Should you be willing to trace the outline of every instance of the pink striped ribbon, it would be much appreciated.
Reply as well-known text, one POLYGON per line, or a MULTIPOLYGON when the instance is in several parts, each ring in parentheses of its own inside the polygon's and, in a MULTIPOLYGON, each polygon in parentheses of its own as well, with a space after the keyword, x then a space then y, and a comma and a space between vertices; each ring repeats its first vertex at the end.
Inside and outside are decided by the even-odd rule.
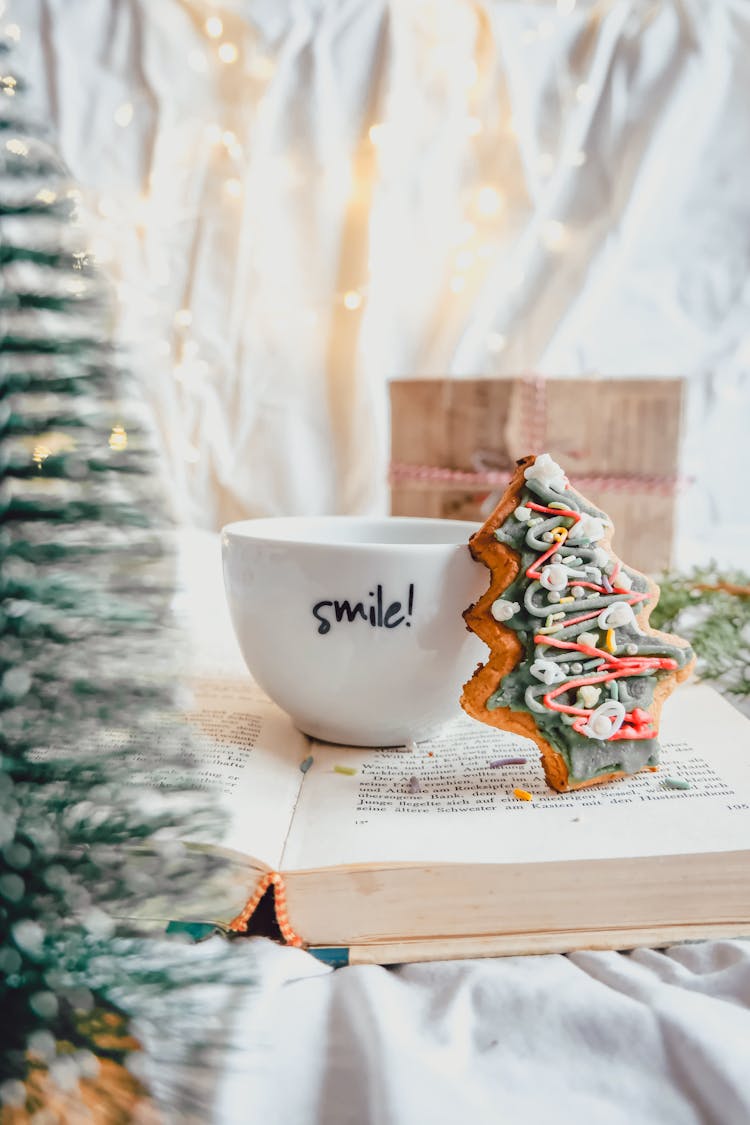
MULTIPOLYGON (((453 486, 473 489, 505 487, 511 479, 511 472, 496 470, 470 471, 434 466, 393 462, 389 469, 389 483, 394 486, 409 483, 421 483, 439 486, 453 486)), ((640 494, 653 494, 672 495, 690 481, 686 478, 675 475, 649 475, 627 474, 593 475, 580 474, 574 477, 570 483, 582 491, 611 491, 640 494)))

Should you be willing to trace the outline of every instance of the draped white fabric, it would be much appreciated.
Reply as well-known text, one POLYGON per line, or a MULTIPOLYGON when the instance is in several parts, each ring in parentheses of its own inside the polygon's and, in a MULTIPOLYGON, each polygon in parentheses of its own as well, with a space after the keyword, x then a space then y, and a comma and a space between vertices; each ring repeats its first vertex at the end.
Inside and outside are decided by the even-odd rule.
POLYGON ((19 54, 37 106, 56 123, 62 150, 97 217, 91 247, 119 279, 120 327, 155 413, 177 510, 184 521, 209 528, 243 515, 370 510, 387 505, 387 378, 398 375, 517 373, 690 376, 688 435, 682 472, 700 479, 681 499, 681 557, 735 558, 747 539, 743 505, 750 450, 745 434, 750 405, 750 200, 745 179, 750 150, 750 9, 736 0, 563 0, 534 3, 456 0, 11 0, 5 15, 21 27, 19 54))
POLYGON ((750 1034, 750 944, 738 941, 710 942, 628 954, 585 952, 570 955, 450 962, 396 967, 360 966, 331 970, 301 951, 281 948, 255 938, 243 952, 257 966, 258 987, 232 989, 202 1001, 213 1018, 207 1027, 212 1043, 225 1049, 175 1066, 174 1055, 167 1060, 165 1043, 145 1035, 154 1087, 175 1109, 169 1120, 185 1125, 394 1125, 521 1122, 532 1125, 745 1125, 750 1117, 750 1085, 747 1078, 747 1045, 750 1034), (176 1079, 184 1085, 181 1099, 175 1089, 176 1079))

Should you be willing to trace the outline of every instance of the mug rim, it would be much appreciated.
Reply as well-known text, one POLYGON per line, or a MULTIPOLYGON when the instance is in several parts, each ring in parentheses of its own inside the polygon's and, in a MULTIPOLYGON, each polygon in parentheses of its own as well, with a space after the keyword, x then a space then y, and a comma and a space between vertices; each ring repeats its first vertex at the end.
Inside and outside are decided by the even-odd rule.
POLYGON ((222 540, 230 537, 240 541, 271 543, 284 543, 319 549, 384 550, 443 550, 447 548, 466 547, 469 539, 482 526, 480 522, 417 516, 383 516, 316 515, 312 516, 275 516, 251 518, 226 524, 221 531, 222 540), (447 528, 454 532, 462 529, 466 535, 459 539, 447 538, 436 541, 425 541, 417 538, 401 540, 374 539, 370 541, 313 538, 302 534, 306 525, 311 529, 324 524, 364 528, 377 525, 396 524, 405 529, 410 524, 417 527, 437 529, 447 528), (301 530, 299 535, 285 535, 273 534, 273 528, 297 523, 301 530))

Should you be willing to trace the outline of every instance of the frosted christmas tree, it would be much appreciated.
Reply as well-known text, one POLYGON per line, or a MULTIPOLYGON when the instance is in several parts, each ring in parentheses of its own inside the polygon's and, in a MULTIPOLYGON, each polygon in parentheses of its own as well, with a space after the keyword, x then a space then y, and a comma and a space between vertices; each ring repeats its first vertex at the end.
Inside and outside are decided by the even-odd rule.
POLYGON ((468 626, 491 647, 491 660, 467 683, 461 705, 475 718, 533 739, 541 749, 547 781, 558 790, 582 787, 656 767, 659 757, 658 726, 662 704, 677 683, 688 676, 695 662, 691 648, 682 638, 650 629, 648 617, 658 598, 658 588, 650 579, 622 563, 611 550, 612 527, 607 517, 571 488, 561 467, 547 454, 523 458, 500 504, 470 543, 472 554, 492 570, 491 589, 465 615, 468 626))
POLYGON ((78 196, 45 126, 31 117, 7 50, 0 41, 0 455, 2 466, 0 557, 0 1008, 3 1016, 3 1050, 0 1054, 0 1118, 10 1121, 126 1121, 145 1091, 125 1064, 139 1048, 129 1024, 150 1010, 160 1043, 205 1043, 206 1028, 186 1006, 185 983, 248 978, 248 970, 226 946, 195 956, 183 945, 134 934, 130 922, 119 935, 117 917, 132 918, 146 897, 160 895, 166 909, 217 872, 215 860, 175 847, 175 839, 218 818, 204 795, 192 792, 189 778, 173 793, 149 780, 149 771, 174 769, 176 778, 187 777, 193 737, 173 714, 177 672, 173 654, 183 640, 172 615, 174 580, 155 453, 139 420, 138 387, 128 381, 108 335, 111 317, 108 287, 86 253, 86 231, 76 219, 78 196))

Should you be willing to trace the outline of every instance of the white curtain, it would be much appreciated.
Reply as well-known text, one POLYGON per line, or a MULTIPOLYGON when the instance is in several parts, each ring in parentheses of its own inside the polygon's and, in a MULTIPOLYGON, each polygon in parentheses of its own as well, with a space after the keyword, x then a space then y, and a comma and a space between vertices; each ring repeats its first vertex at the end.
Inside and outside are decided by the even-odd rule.
POLYGON ((387 507, 388 377, 411 375, 687 375, 691 385, 682 473, 696 480, 680 497, 679 561, 713 557, 742 564, 749 539, 743 496, 750 469, 750 190, 750 8, 741 0, 562 0, 533 3, 474 0, 10 0, 0 21, 10 28, 37 113, 52 120, 92 218, 89 248, 117 280, 120 331, 153 409, 180 519, 205 528, 248 515, 378 510, 387 507))

